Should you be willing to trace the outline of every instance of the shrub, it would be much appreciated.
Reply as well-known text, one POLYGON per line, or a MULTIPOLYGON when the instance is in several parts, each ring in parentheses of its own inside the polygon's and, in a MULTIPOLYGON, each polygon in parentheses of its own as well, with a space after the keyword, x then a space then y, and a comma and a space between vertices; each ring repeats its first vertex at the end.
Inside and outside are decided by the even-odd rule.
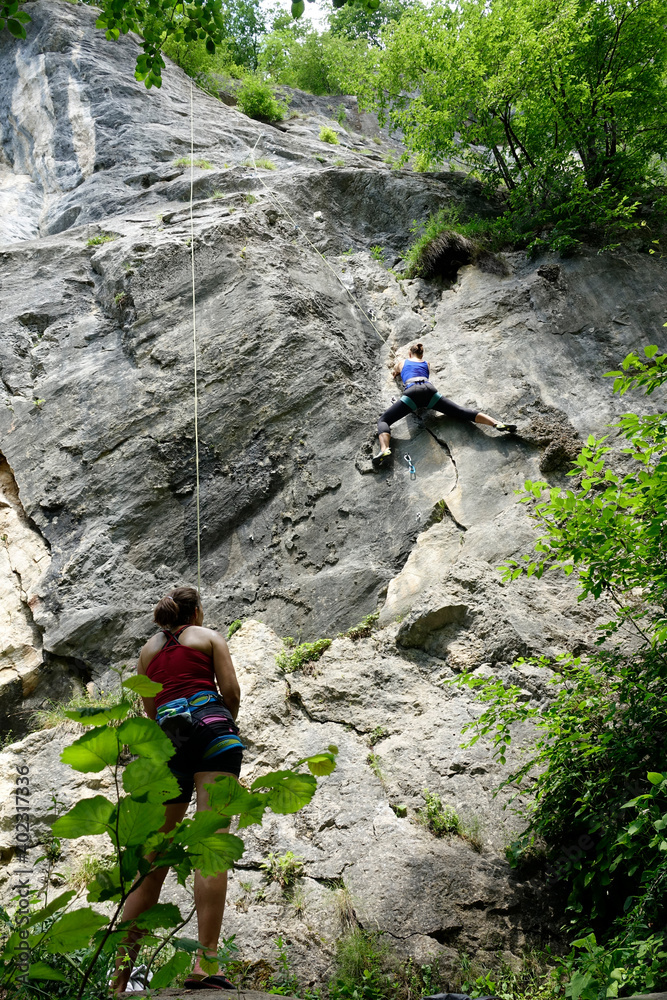
POLYGON ((99 234, 89 238, 87 241, 87 246, 95 246, 103 244, 109 242, 114 241, 116 237, 113 234, 99 234))
POLYGON ((382 246, 378 245, 373 245, 375 246, 371 246, 370 251, 372 258, 377 261, 382 261, 384 256, 384 250, 382 246))
POLYGON ((291 888, 304 873, 303 864, 303 858, 296 855, 291 851, 287 851, 284 855, 280 855, 270 852, 260 866, 264 870, 266 881, 278 883, 283 890, 291 888))
POLYGON ((247 75, 236 93, 237 103, 240 110, 251 118, 262 120, 276 121, 284 118, 287 110, 287 103, 276 98, 270 85, 257 75, 247 75))
POLYGON ((387 729, 382 726, 377 726, 371 733, 368 738, 368 742, 371 747, 375 745, 382 740, 386 738, 389 734, 387 729))
MULTIPOLYGON (((502 784, 532 795, 521 845, 528 852, 537 839, 546 845, 549 881, 570 888, 566 913, 575 939, 565 968, 570 978, 568 995, 586 1000, 660 988, 667 979, 667 909, 663 890, 667 873, 667 798, 665 706, 667 702, 667 570, 664 555, 664 527, 667 496, 667 413, 649 415, 626 413, 615 426, 626 443, 622 464, 603 440, 590 435, 570 474, 573 487, 563 490, 528 481, 522 495, 541 531, 535 551, 505 565, 506 580, 558 571, 577 578, 581 599, 606 597, 616 613, 599 627, 598 649, 587 656, 539 657, 532 662, 552 671, 552 694, 545 705, 522 701, 521 686, 462 675, 487 707, 473 724, 472 743, 484 734, 493 740, 495 757, 504 764, 514 724, 532 721, 537 730, 532 749, 502 784)), ((620 371, 609 373, 619 394, 639 387, 649 394, 667 385, 667 356, 649 345, 644 359, 628 354, 620 371)))
POLYGON ((280 670, 285 673, 290 673, 300 668, 307 663, 311 663, 319 659, 327 648, 331 645, 332 639, 323 638, 311 643, 296 644, 294 639, 288 637, 284 641, 293 651, 282 650, 276 657, 276 662, 280 670))
POLYGON ((243 621, 242 619, 235 619, 229 626, 227 632, 227 639, 229 639, 242 627, 243 621))
POLYGON ((367 762, 375 776, 377 777, 379 781, 384 782, 384 775, 381 768, 381 762, 379 756, 373 752, 367 755, 367 762))
POLYGON ((339 144, 339 140, 337 134, 333 129, 327 126, 322 126, 320 130, 319 137, 321 141, 331 144, 339 144))
POLYGON ((420 819, 437 838, 446 835, 459 835, 461 831, 461 823, 457 813, 450 805, 443 805, 440 796, 436 793, 432 793, 425 787, 422 792, 425 802, 425 808, 419 811, 420 819))
POLYGON ((348 638, 354 641, 370 636, 379 619, 379 612, 374 612, 366 616, 357 624, 351 627, 347 632, 339 633, 339 637, 344 638, 348 638))

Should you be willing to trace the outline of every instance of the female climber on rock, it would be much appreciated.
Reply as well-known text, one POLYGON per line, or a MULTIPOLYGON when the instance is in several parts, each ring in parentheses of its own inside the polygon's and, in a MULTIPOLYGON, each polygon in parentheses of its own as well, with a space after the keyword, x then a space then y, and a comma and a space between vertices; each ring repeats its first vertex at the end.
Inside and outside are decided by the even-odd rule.
MULTIPOLYGON (((161 630, 144 644, 139 657, 138 672, 164 685, 155 697, 142 699, 147 717, 157 721, 176 747, 176 752, 167 764, 180 785, 180 794, 166 803, 166 818, 163 831, 169 830, 182 821, 195 788, 197 811, 210 809, 205 787, 221 775, 239 777, 243 748, 235 723, 240 701, 240 690, 226 641, 211 629, 202 627, 203 613, 197 590, 189 587, 179 587, 160 600, 154 610, 154 620, 161 630)), ((195 874, 194 895, 198 925, 198 938, 207 957, 216 958, 227 889, 227 871, 204 879, 198 870, 195 874)), ((157 902, 167 871, 166 867, 150 872, 128 897, 122 919, 133 920, 157 902)), ((141 930, 129 931, 125 944, 119 950, 113 987, 117 995, 125 990, 140 944, 141 930)), ((223 975, 208 975, 201 967, 201 953, 184 985, 189 989, 236 989, 223 975)))
POLYGON ((422 408, 433 409, 455 420, 484 424, 504 432, 512 433, 516 431, 516 425, 503 423, 482 412, 462 407, 441 395, 430 381, 430 364, 424 358, 424 347, 421 342, 409 346, 407 358, 396 362, 392 371, 394 377, 401 376, 404 393, 399 400, 391 405, 378 419, 378 431, 380 451, 373 459, 374 465, 381 465, 390 455, 390 425, 412 412, 422 408))

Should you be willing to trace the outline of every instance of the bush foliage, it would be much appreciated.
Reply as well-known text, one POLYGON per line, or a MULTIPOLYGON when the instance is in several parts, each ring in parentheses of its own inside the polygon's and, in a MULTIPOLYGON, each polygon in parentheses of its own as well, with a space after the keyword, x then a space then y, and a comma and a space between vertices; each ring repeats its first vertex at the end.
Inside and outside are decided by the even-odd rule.
MULTIPOLYGON (((0 910, 0 986, 29 995, 45 995, 39 984, 49 982, 49 996, 76 1000, 102 995, 109 964, 130 926, 121 921, 123 907, 131 890, 154 869, 173 867, 181 885, 196 868, 206 877, 231 868, 245 848, 240 837, 217 831, 237 815, 239 830, 261 821, 267 808, 278 814, 294 813, 310 801, 317 787, 316 776, 328 774, 335 768, 336 747, 299 761, 293 768, 259 776, 248 790, 228 775, 220 776, 209 787, 211 810, 198 812, 166 833, 161 830, 165 820, 165 801, 178 793, 178 784, 166 764, 176 748, 154 720, 131 717, 132 703, 125 698, 113 705, 84 705, 65 714, 89 729, 62 752, 61 759, 79 773, 98 774, 108 769, 117 792, 114 800, 100 794, 82 799, 52 824, 53 843, 45 856, 52 866, 59 859, 59 840, 102 834, 108 838, 111 862, 90 867, 85 876, 88 903, 107 904, 103 913, 91 906, 77 906, 76 890, 70 889, 48 901, 50 867, 42 906, 37 906, 37 892, 21 901, 14 917, 0 910), (66 974, 53 957, 62 955, 69 965, 66 974), (123 765, 125 746, 133 760, 123 765)), ((149 967, 167 942, 174 950, 173 957, 154 975, 151 986, 159 989, 190 968, 192 955, 198 948, 198 942, 177 935, 192 914, 184 917, 174 903, 157 903, 137 918, 136 925, 146 932, 142 945, 151 948, 149 967)), ((126 691, 151 698, 162 686, 142 675, 123 682, 126 691)), ((17 818, 20 814, 21 776, 27 769, 17 768, 17 818)), ((203 960, 211 973, 217 970, 217 961, 203 960)))
MULTIPOLYGON (((667 412, 654 415, 625 414, 616 426, 624 445, 626 472, 617 472, 618 457, 604 440, 590 436, 571 473, 573 485, 565 490, 527 481, 523 498, 542 532, 534 553, 506 565, 505 579, 557 571, 577 577, 581 599, 604 600, 613 613, 600 630, 597 651, 585 657, 564 654, 552 662, 543 657, 534 662, 553 670, 553 694, 546 707, 524 702, 521 686, 467 676, 460 680, 474 688, 488 707, 473 724, 470 745, 483 736, 492 738, 495 756, 504 764, 514 723, 533 720, 538 734, 535 748, 503 784, 533 793, 525 834, 510 852, 515 865, 538 840, 547 847, 550 882, 568 885, 568 924, 576 939, 566 964, 570 977, 567 996, 575 1000, 591 1000, 662 988, 667 980, 667 834, 667 561, 665 557, 667 494, 667 412)), ((629 354, 620 371, 609 373, 619 394, 639 388, 648 394, 664 388, 667 378, 667 356, 648 346, 645 359, 629 354)))

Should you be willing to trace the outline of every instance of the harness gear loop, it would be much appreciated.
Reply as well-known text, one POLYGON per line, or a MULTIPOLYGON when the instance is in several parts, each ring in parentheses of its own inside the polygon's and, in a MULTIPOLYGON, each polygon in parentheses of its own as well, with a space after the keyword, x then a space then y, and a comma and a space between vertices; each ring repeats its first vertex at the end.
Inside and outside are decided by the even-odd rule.
POLYGON ((194 226, 193 217, 194 171, 194 113, 193 84, 191 80, 190 91, 190 122, 191 142, 190 187, 190 240, 191 262, 192 306, 194 380, 194 435, 195 439, 196 507, 197 563, 197 591, 201 593, 200 491, 199 456, 198 411, 197 333, 196 326, 195 272, 194 226))

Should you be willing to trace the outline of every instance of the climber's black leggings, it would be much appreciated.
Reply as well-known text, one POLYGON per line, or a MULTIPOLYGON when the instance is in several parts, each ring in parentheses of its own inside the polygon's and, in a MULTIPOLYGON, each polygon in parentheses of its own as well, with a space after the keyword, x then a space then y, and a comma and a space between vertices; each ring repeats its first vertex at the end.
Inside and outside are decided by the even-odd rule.
MULTIPOLYGON (((458 421, 473 422, 479 411, 461 407, 445 397, 440 397, 432 409, 458 421)), ((399 400, 391 405, 380 417, 378 421, 378 434, 390 433, 390 425, 412 412, 407 404, 399 400)), ((437 391, 430 381, 409 386, 402 394, 408 397, 420 408, 426 407, 437 391)))

